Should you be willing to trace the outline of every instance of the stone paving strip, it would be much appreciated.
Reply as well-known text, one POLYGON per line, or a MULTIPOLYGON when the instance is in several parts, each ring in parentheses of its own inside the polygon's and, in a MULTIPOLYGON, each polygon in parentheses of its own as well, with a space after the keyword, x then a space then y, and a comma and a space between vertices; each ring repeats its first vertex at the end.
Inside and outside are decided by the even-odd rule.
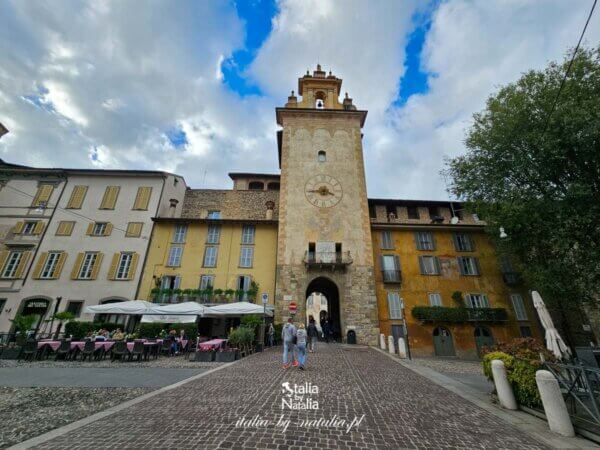
POLYGON ((46 440, 26 443, 21 448, 68 449, 85 449, 142 448, 147 449, 182 448, 221 449, 228 448, 283 449, 350 449, 455 448, 534 449, 545 448, 543 444, 493 414, 373 349, 321 344, 315 354, 309 354, 306 370, 282 369, 279 351, 270 350, 183 382, 174 388, 151 394, 145 398, 98 420, 86 422, 81 426, 57 430, 46 440), (296 408, 300 405, 318 407, 311 409, 281 409, 290 398, 296 408), (288 388, 296 391, 294 396, 288 397, 288 388))

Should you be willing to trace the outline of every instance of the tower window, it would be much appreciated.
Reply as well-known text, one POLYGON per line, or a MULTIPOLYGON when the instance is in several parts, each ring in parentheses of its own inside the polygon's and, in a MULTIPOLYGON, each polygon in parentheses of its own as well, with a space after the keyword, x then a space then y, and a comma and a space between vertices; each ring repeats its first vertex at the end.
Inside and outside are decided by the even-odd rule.
POLYGON ((321 162, 326 162, 326 152, 324 151, 319 151, 318 154, 318 161, 321 162))
POLYGON ((264 183, 259 181, 251 181, 248 186, 249 190, 264 190, 264 183))
POLYGON ((315 94, 315 108, 318 109, 324 109, 325 107, 325 93, 320 91, 315 94))

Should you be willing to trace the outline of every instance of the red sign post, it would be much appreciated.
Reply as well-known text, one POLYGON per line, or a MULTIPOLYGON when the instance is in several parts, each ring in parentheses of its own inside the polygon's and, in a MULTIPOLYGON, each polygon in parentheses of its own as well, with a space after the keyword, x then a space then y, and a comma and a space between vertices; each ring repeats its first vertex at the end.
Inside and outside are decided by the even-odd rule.
POLYGON ((289 305, 289 311, 292 315, 296 314, 297 310, 297 306, 295 302, 291 302, 289 305))

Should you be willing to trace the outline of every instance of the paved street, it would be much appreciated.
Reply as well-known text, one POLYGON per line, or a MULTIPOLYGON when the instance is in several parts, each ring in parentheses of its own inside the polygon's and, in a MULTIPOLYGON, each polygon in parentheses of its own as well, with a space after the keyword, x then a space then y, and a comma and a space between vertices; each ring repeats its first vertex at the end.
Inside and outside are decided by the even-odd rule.
POLYGON ((69 448, 93 449, 132 448, 272 448, 289 449, 312 448, 330 449, 417 448, 505 448, 509 449, 542 448, 540 444, 494 416, 393 361, 386 356, 372 349, 322 344, 316 354, 309 355, 308 370, 282 369, 279 352, 271 351, 256 355, 167 392, 162 393, 98 421, 89 424, 42 444, 36 448, 64 449, 69 448), (309 381, 320 391, 302 398, 318 402, 318 410, 282 410, 282 382, 301 385, 309 381), (350 421, 365 414, 364 419, 347 433, 344 425, 331 421, 327 423, 301 423, 302 420, 334 419, 350 421), (249 420, 257 417, 265 422, 236 427, 244 417, 249 420), (282 431, 284 423, 276 424, 282 415, 284 419, 291 421, 286 432, 282 431))

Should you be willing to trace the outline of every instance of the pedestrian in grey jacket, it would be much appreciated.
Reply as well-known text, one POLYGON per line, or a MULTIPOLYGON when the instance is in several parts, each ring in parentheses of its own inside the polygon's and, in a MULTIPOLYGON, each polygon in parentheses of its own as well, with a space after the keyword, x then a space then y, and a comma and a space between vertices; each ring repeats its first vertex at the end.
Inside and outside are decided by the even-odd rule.
POLYGON ((298 363, 294 357, 294 341, 296 337, 296 328, 293 324, 292 318, 289 318, 287 323, 283 326, 282 330, 283 352, 283 368, 286 369, 290 366, 289 359, 291 357, 293 367, 298 365, 298 363))
POLYGON ((304 370, 306 359, 306 351, 307 333, 305 329, 304 323, 301 323, 297 331, 296 335, 297 339, 296 343, 298 355, 299 369, 304 370))

